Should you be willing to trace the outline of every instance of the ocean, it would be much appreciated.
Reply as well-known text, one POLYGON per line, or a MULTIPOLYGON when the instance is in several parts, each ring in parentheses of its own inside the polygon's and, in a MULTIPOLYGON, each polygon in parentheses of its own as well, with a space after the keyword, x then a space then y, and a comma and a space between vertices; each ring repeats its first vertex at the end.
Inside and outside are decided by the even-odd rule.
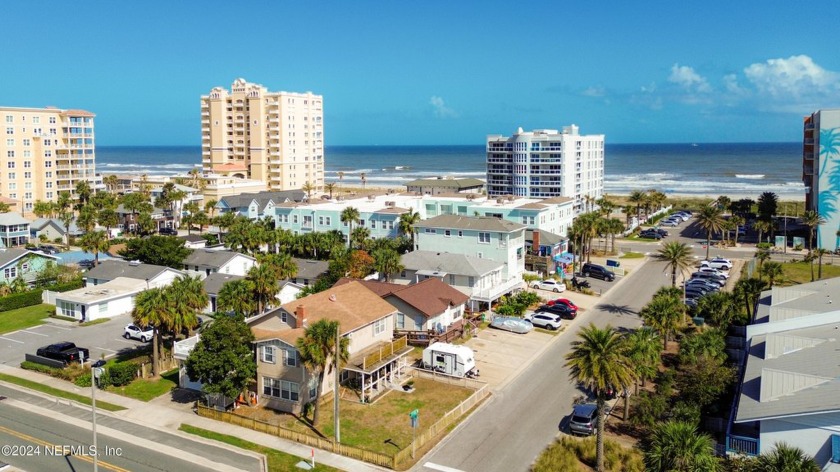
MULTIPOLYGON (((605 192, 609 194, 627 194, 634 190, 656 189, 667 194, 726 195, 758 195, 765 191, 775 192, 782 199, 804 199, 804 187, 801 181, 802 152, 801 143, 647 144, 608 144, 605 148, 605 192)), ((485 178, 486 158, 484 145, 459 146, 328 146, 325 150, 325 177, 327 181, 339 181, 339 172, 343 172, 342 184, 350 186, 361 186, 361 173, 365 173, 367 186, 397 186, 414 179, 442 176, 485 178)), ((185 146, 138 147, 119 147, 97 146, 97 171, 104 175, 119 174, 175 175, 185 173, 201 163, 201 147, 185 146)))

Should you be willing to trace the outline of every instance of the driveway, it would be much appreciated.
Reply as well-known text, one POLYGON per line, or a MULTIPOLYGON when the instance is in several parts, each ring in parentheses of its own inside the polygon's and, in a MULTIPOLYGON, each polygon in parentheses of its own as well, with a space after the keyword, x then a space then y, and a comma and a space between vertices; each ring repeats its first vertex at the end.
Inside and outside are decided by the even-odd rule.
POLYGON ((133 349, 144 345, 140 341, 132 340, 127 340, 121 337, 123 333, 125 325, 131 322, 130 315, 126 314, 111 319, 106 322, 89 326, 80 326, 76 323, 59 320, 49 320, 41 325, 0 335, 0 363, 18 367, 24 359, 26 353, 34 354, 39 347, 62 341, 71 341, 82 347, 90 348, 90 354, 93 359, 110 358, 121 352, 133 349))
POLYGON ((481 331, 477 337, 470 339, 465 345, 474 350, 476 365, 480 373, 479 381, 487 382, 492 389, 498 389, 505 385, 530 362, 558 336, 562 336, 562 333, 554 335, 536 331, 532 331, 526 334, 518 334, 492 328, 488 328, 481 331))

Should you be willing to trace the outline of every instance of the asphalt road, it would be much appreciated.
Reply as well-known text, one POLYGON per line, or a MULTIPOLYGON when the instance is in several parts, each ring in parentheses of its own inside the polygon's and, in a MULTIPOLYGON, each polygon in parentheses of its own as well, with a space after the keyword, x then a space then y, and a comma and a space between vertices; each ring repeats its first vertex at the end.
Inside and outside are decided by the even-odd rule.
POLYGON ((111 319, 104 323, 84 327, 74 323, 56 322, 50 322, 34 327, 0 335, 0 363, 17 366, 25 359, 25 353, 35 354, 37 348, 58 342, 67 341, 75 342, 77 346, 90 348, 90 356, 95 359, 100 359, 103 353, 107 359, 114 356, 122 351, 131 350, 144 344, 139 341, 122 339, 125 326, 131 322, 131 317, 127 314, 111 319))
MULTIPOLYGON (((0 395, 8 398, 0 402, 0 460, 25 470, 36 471, 77 471, 94 470, 90 448, 92 444, 91 414, 89 409, 63 404, 15 389, 0 386, 0 395), (55 413, 56 418, 29 411, 33 406, 55 413), (57 414, 68 416, 71 422, 59 420, 57 414)), ((106 471, 173 471, 186 472, 219 470, 222 466, 229 470, 259 470, 259 462, 256 458, 170 433, 161 431, 101 414, 97 418, 98 431, 97 442, 99 469, 106 471), (190 455, 208 459, 203 466, 189 460, 190 455), (121 439, 109 436, 108 429, 120 431, 121 439), (170 454, 160 451, 166 445, 170 454), (156 445, 151 448, 142 445, 156 445)))
POLYGON ((664 263, 648 262, 638 268, 619 285, 613 287, 594 308, 583 313, 575 320, 569 321, 566 330, 543 354, 524 369, 519 376, 493 395, 485 405, 456 429, 415 467, 415 471, 497 471, 502 472, 527 471, 535 459, 556 436, 560 426, 571 412, 573 398, 582 393, 569 377, 564 358, 581 327, 593 323, 601 328, 608 324, 620 329, 631 329, 642 325, 637 313, 657 289, 669 282, 663 275, 664 263))

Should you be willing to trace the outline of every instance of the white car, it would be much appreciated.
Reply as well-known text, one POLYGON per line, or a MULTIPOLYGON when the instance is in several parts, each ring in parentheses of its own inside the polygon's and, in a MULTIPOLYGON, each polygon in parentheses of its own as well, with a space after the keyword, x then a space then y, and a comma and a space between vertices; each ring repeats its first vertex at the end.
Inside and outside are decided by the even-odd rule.
POLYGON ((532 288, 537 289, 552 291, 558 293, 565 291, 566 287, 564 283, 552 280, 543 280, 541 281, 537 281, 532 284, 532 288))
POLYGON ((722 258, 715 258, 709 261, 701 261, 700 266, 701 268, 705 267, 709 267, 714 269, 725 270, 729 270, 734 266, 730 260, 722 258))
POLYGON ((151 341, 154 335, 154 330, 150 327, 146 327, 142 328, 137 326, 138 325, 130 324, 124 328, 124 332, 123 337, 126 339, 137 339, 143 342, 151 341))
POLYGON ((707 266, 701 266, 698 270, 697 272, 704 273, 710 273, 716 275, 725 279, 729 279, 729 274, 726 273, 717 269, 707 266))
POLYGON ((533 326, 554 331, 561 327, 562 323, 560 316, 548 313, 540 312, 542 313, 535 313, 527 314, 524 318, 525 320, 530 321, 533 326))
POLYGON ((680 221, 670 219, 662 221, 659 223, 661 226, 676 227, 680 224, 680 221))

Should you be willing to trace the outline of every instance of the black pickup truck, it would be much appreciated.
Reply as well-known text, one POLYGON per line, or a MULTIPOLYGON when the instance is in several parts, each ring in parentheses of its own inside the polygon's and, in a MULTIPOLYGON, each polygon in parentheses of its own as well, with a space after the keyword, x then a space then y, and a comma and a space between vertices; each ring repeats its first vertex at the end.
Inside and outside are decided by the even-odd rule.
POLYGON ((84 361, 89 359, 89 349, 77 347, 73 342, 60 342, 40 348, 36 351, 36 355, 42 357, 64 362, 66 364, 74 362, 80 362, 83 357, 84 361))

